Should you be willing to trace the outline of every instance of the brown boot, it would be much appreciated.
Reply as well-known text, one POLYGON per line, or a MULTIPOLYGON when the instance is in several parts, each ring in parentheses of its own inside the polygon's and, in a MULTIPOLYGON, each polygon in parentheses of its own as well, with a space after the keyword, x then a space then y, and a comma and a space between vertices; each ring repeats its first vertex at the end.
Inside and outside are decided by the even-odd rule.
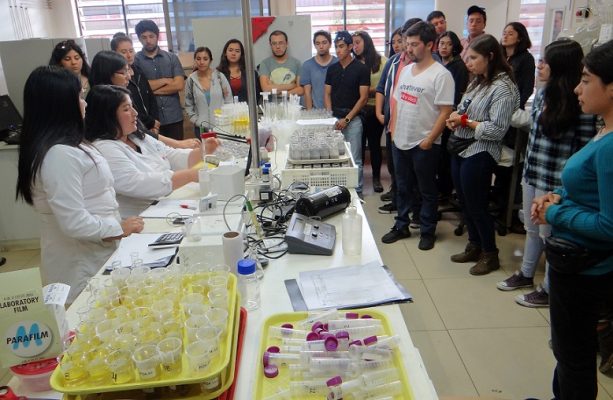
POLYGON ((459 263, 474 262, 479 260, 481 255, 481 248, 474 243, 470 242, 466 246, 464 252, 453 255, 450 258, 452 262, 459 263))
POLYGON ((489 273, 500 268, 500 265, 498 255, 498 250, 491 252, 483 252, 477 263, 472 267, 470 268, 469 273, 472 275, 484 275, 489 273))

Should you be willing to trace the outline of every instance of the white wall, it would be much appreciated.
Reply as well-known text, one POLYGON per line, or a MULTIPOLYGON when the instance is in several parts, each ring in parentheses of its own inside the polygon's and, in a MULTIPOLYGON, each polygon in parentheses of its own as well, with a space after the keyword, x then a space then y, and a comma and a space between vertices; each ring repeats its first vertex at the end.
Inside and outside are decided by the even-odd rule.
POLYGON ((500 37, 506 23, 518 19, 521 0, 435 0, 435 9, 442 11, 446 16, 448 29, 456 33, 459 37, 463 37, 463 31, 465 28, 466 10, 473 5, 477 5, 486 9, 487 19, 486 27, 485 31, 500 39, 500 37))

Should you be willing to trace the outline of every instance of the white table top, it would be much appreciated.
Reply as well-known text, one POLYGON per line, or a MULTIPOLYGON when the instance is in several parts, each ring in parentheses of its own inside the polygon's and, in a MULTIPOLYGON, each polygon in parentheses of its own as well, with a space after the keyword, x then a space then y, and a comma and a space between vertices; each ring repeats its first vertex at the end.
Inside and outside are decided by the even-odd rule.
MULTIPOLYGON (((290 299, 284 284, 285 280, 298 278, 298 274, 303 271, 351 265, 357 265, 375 261, 382 263, 376 244, 361 207, 358 203, 358 211, 363 217, 362 252, 360 256, 347 256, 343 254, 341 246, 342 240, 342 232, 341 228, 342 212, 325 220, 329 223, 337 227, 337 236, 334 254, 330 256, 298 255, 288 254, 277 260, 270 260, 261 284, 261 307, 248 315, 239 373, 236 385, 235 399, 253 399, 256 379, 254 371, 261 358, 259 347, 261 331, 264 321, 273 314, 291 312, 293 311, 290 299)), ((438 399, 433 385, 429 378, 419 352, 414 346, 398 305, 375 307, 375 309, 386 314, 393 330, 401 339, 400 349, 413 393, 413 398, 421 400, 438 399)), ((173 230, 164 219, 146 219, 145 232, 164 232, 173 230)), ((170 197, 180 199, 197 198, 200 192, 197 185, 190 184, 174 192, 170 197)), ((29 393, 18 385, 14 377, 10 383, 17 394, 41 398, 62 398, 57 392, 29 393)), ((85 296, 79 296, 67 313, 71 327, 76 324, 76 311, 85 296)), ((352 196, 357 196, 352 188, 352 196)))

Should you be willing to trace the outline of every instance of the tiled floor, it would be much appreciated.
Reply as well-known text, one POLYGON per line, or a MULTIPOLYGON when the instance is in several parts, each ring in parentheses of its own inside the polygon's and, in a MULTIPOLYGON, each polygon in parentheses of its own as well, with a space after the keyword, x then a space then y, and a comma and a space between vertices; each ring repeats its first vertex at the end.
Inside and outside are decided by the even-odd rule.
MULTIPOLYGON (((402 312, 413 341, 420 352, 439 396, 476 396, 516 400, 528 398, 551 399, 551 379, 555 360, 547 344, 550 337, 548 309, 530 309, 516 305, 513 299, 519 292, 504 292, 497 290, 495 284, 518 269, 523 249, 524 235, 511 234, 497 238, 502 269, 486 276, 476 277, 467 273, 471 264, 454 264, 449 261, 450 255, 463 250, 467 236, 456 237, 453 232, 458 222, 447 214, 437 227, 438 240, 434 249, 427 251, 417 250, 418 232, 414 231, 413 237, 390 244, 382 244, 380 238, 393 226, 393 216, 379 214, 376 209, 384 203, 371 190, 368 165, 365 169, 365 202, 363 206, 383 259, 400 282, 405 285, 414 297, 414 303, 401 305, 402 312)), ((613 378, 599 374, 600 389, 598 400, 613 399, 613 378)), ((536 277, 537 282, 542 281, 544 270, 541 266, 536 277)))
MULTIPOLYGON (((457 221, 451 218, 440 222, 437 230, 438 240, 434 249, 424 252, 417 249, 418 235, 392 244, 382 244, 379 239, 393 225, 393 216, 377 214, 377 207, 382 204, 378 195, 373 194, 367 178, 364 206, 370 226, 377 241, 383 260, 414 296, 414 303, 400 305, 414 344, 420 351, 429 374, 440 396, 480 396, 514 400, 532 397, 543 399, 551 399, 550 382, 555 359, 548 346, 549 332, 548 309, 537 310, 520 307, 513 302, 514 292, 502 292, 496 289, 495 283, 513 272, 520 263, 524 236, 513 234, 497 238, 502 266, 501 270, 486 276, 475 277, 468 274, 469 264, 454 264, 449 261, 450 255, 463 249, 467 235, 457 237, 453 233, 457 221)), ((40 252, 36 250, 22 250, 0 254, 9 260, 0 270, 8 271, 40 264, 40 252)), ((598 400, 613 400, 613 378, 599 374, 600 389, 598 400)), ((543 269, 537 273, 537 280, 542 280, 543 269)), ((0 369, 0 383, 5 372, 0 369)))

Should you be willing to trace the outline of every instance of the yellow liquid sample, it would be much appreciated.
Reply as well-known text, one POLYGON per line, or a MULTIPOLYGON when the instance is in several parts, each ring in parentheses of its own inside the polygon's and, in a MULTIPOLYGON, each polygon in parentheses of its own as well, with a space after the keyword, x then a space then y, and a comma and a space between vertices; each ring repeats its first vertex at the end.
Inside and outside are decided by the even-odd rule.
POLYGON ((177 375, 181 372, 182 368, 182 363, 180 357, 179 359, 173 362, 169 362, 163 361, 162 364, 162 370, 165 376, 169 377, 177 375))
POLYGON ((68 361, 62 363, 61 369, 63 374, 64 380, 66 386, 76 386, 83 382, 87 377, 87 371, 82 365, 68 361))

